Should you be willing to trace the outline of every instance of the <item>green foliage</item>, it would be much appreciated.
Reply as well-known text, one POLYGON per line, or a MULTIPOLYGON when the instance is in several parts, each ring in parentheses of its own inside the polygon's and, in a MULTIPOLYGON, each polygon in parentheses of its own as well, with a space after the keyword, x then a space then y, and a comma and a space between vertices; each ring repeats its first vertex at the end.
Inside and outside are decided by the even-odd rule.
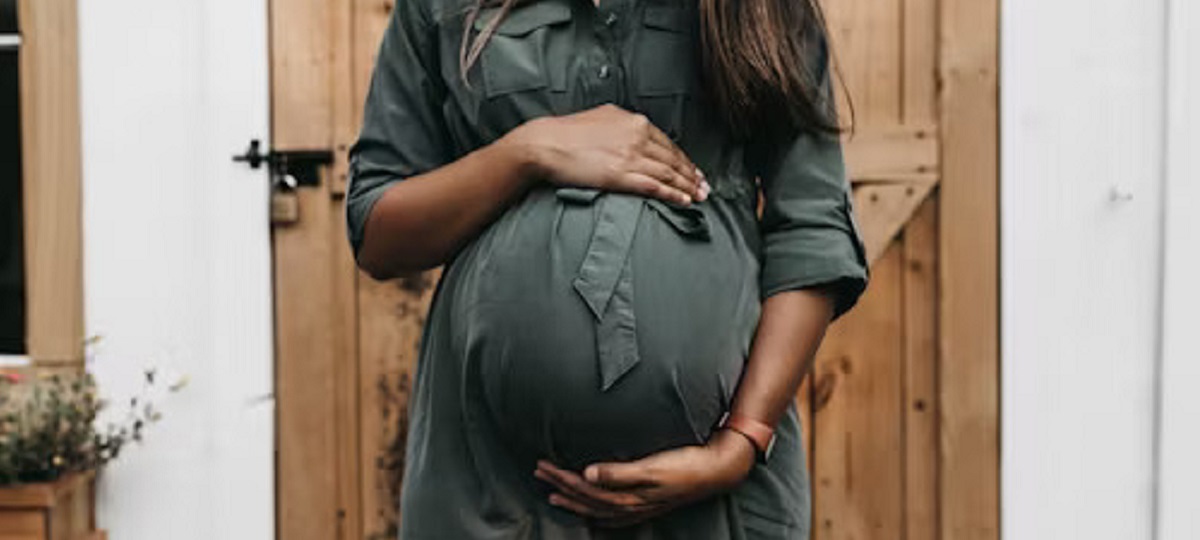
MULTIPOLYGON (((131 442, 141 442, 145 425, 160 419, 160 414, 149 400, 137 397, 130 399, 128 414, 121 422, 107 425, 101 430, 97 425, 97 416, 109 404, 98 397, 94 378, 89 374, 71 375, 45 374, 35 377, 23 377, 12 374, 0 374, 0 485, 53 481, 68 473, 98 469, 118 456, 123 447, 131 442)), ((144 390, 148 390, 158 384, 153 369, 145 372, 144 390)), ((177 385, 170 387, 171 392, 179 389, 177 385)))

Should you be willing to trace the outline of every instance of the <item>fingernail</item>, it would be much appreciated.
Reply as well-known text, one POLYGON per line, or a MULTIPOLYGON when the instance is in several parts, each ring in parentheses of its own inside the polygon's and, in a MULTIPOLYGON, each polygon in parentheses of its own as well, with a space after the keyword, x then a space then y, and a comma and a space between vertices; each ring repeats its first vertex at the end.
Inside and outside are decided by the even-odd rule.
POLYGON ((706 181, 701 181, 701 189, 703 194, 705 198, 711 193, 711 185, 706 181))
POLYGON ((591 466, 586 468, 584 472, 584 476, 587 481, 595 483, 599 480, 599 473, 598 468, 594 466, 591 466))
POLYGON ((552 494, 548 497, 548 501, 550 505, 561 506, 561 502, 559 498, 556 494, 552 494))
POLYGON ((705 175, 701 169, 697 166, 695 168, 695 172, 701 179, 705 178, 705 175))

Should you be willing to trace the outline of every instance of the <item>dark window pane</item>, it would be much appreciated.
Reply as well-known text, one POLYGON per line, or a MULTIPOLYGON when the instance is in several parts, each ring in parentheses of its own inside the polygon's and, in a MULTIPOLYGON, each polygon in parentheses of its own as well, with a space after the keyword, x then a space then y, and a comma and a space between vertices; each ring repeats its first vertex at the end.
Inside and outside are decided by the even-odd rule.
POLYGON ((25 354, 25 295, 24 278, 21 158, 18 58, 17 50, 12 47, 0 49, 0 354, 25 354))
POLYGON ((17 8, 16 4, 17 0, 0 0, 0 34, 15 34, 18 32, 17 23, 17 8))

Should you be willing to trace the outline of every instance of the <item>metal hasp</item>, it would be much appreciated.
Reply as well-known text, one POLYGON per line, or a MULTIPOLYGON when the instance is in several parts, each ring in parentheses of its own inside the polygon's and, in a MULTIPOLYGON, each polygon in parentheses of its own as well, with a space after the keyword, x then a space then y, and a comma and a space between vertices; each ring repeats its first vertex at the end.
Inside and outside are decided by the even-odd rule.
POLYGON ((261 140, 253 139, 245 153, 233 157, 234 161, 247 163, 252 169, 258 169, 264 164, 268 165, 273 177, 273 182, 281 180, 290 187, 303 186, 313 187, 321 185, 319 168, 333 163, 334 155, 332 150, 300 150, 282 151, 272 150, 263 154, 261 140))

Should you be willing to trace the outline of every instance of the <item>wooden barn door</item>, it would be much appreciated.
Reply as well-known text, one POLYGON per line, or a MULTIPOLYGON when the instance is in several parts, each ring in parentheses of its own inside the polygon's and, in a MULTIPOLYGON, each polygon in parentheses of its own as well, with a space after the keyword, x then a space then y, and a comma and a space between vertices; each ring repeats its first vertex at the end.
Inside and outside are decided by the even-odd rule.
POLYGON ((277 328, 278 484, 278 538, 289 540, 372 539, 394 538, 398 519, 395 512, 403 455, 403 414, 406 407, 408 377, 414 368, 417 341, 437 273, 433 272, 378 284, 355 268, 346 238, 343 211, 348 149, 357 134, 374 57, 394 4, 393 0, 271 0, 273 145, 275 151, 332 151, 333 163, 319 168, 319 186, 301 186, 278 195, 274 240, 277 328))
MULTIPOLYGON (((815 494, 815 537, 821 539, 994 540, 998 538, 997 161, 997 72, 998 0, 827 0, 826 7, 837 56, 856 113, 857 131, 846 143, 858 213, 873 264, 873 281, 860 306, 832 329, 815 368, 798 398, 805 413, 815 494)), ((417 343, 437 271, 378 284, 354 268, 345 239, 342 206, 346 177, 346 151, 356 133, 374 56, 394 0, 271 0, 273 137, 276 150, 332 149, 335 162, 322 170, 319 186, 300 187, 279 197, 283 211, 274 233, 277 326, 278 480, 278 537, 290 540, 393 538, 408 389, 415 365, 417 343)))
MULTIPOLYGON (((997 71, 998 2, 994 0, 824 0, 838 63, 853 105, 856 130, 846 147, 858 214, 872 264, 872 282, 860 305, 832 328, 818 356, 814 372, 798 397, 807 416, 814 488, 814 537, 824 540, 876 539, 955 540, 999 538, 999 404, 997 198, 997 71)), ((841 111, 850 110, 843 95, 841 111)))

